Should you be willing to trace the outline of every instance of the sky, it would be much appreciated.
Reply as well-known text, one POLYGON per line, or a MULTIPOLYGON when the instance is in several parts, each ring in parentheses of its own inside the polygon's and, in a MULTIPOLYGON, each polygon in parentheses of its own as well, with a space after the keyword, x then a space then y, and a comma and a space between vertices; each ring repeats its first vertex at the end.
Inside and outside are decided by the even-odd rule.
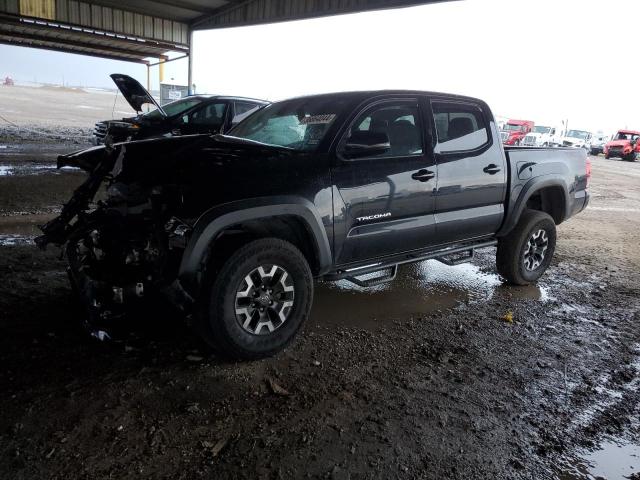
MULTIPOLYGON (((336 91, 375 89, 412 89, 438 91, 476 96, 488 102, 496 116, 532 120, 539 124, 559 126, 562 119, 568 119, 570 128, 612 132, 619 128, 640 128, 640 97, 637 87, 640 72, 636 59, 637 32, 625 19, 640 18, 640 2, 633 0, 466 0, 432 5, 259 26, 196 32, 194 42, 194 81, 198 92, 249 96, 274 100, 306 94, 336 91)), ((110 73, 117 72, 132 75, 146 85, 146 67, 135 64, 46 51, 0 45, 0 77, 10 74, 18 80, 47 82, 111 88, 110 73)), ((165 77, 186 85, 187 69, 185 60, 167 64, 165 77)), ((152 72, 153 88, 157 88, 157 72, 152 72)))
MULTIPOLYGON (((137 79, 146 87, 147 83, 147 65, 130 62, 119 61, 38 49, 5 45, 0 44, 0 79, 4 79, 9 74, 15 81, 23 84, 36 83, 47 83, 71 86, 106 88, 116 88, 109 75, 113 73, 121 73, 129 75, 137 79)), ((175 82, 187 83, 187 63, 185 59, 166 64, 165 69, 165 79, 170 82, 173 77, 175 82)), ((158 66, 151 67, 152 89, 158 89, 158 66)), ((158 59, 150 59, 151 63, 156 63, 158 59)), ((182 56, 180 53, 169 57, 182 56)))
POLYGON ((195 34, 194 81, 200 91, 248 95, 272 100, 312 93, 348 90, 408 88, 471 95, 487 101, 495 115, 534 121, 538 124, 560 124, 562 119, 569 119, 569 128, 611 131, 625 127, 640 129, 640 93, 637 88, 640 71, 637 61, 638 32, 623 19, 640 18, 640 2, 632 0, 466 0, 455 2, 271 25, 199 32, 195 34), (216 50, 212 56, 210 46, 230 44, 233 48, 216 50))

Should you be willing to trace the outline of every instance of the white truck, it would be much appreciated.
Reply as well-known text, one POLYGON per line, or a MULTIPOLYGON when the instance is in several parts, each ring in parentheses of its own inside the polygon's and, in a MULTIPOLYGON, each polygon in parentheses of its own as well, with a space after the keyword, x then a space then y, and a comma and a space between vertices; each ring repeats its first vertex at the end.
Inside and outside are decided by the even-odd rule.
POLYGON ((589 152, 591 147, 592 133, 588 131, 576 130, 568 130, 562 139, 561 146, 568 147, 578 148, 582 148, 589 152))
POLYGON ((559 128, 548 126, 540 126, 536 125, 531 132, 526 135, 523 140, 522 145, 536 147, 551 147, 560 145, 561 141, 560 132, 559 128))

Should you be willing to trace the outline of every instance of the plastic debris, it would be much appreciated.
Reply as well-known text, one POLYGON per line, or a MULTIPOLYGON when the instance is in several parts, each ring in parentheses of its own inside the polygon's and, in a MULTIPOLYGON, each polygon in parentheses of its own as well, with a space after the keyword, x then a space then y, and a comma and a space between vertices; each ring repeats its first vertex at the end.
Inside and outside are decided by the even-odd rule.
POLYGON ((282 387, 271 378, 267 378, 267 384, 272 393, 277 394, 275 395, 287 396, 291 394, 287 391, 287 390, 282 387))
POLYGON ((202 446, 206 449, 210 451, 213 457, 217 457, 227 444, 229 440, 229 437, 224 437, 214 444, 208 441, 203 441, 202 446))
POLYGON ((513 323, 514 317, 513 312, 509 310, 506 313, 501 319, 508 323, 513 323))

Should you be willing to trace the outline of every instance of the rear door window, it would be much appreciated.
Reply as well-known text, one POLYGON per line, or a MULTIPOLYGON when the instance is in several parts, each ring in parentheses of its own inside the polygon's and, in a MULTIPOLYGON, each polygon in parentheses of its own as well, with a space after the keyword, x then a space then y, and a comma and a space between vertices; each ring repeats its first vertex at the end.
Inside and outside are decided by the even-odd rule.
POLYGON ((490 140, 489 130, 482 111, 479 106, 468 103, 446 102, 433 102, 432 107, 437 136, 437 142, 434 153, 461 152, 475 150, 486 146, 490 140))

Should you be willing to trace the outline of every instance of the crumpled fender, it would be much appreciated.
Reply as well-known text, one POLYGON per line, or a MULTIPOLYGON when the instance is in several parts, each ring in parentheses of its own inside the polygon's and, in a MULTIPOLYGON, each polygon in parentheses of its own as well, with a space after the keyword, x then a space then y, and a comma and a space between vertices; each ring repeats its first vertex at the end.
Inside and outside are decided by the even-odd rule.
POLYGON ((91 173, 101 161, 108 155, 113 153, 113 149, 109 149, 105 146, 96 146, 93 147, 58 156, 57 159, 57 168, 59 169, 63 167, 76 167, 91 173))

